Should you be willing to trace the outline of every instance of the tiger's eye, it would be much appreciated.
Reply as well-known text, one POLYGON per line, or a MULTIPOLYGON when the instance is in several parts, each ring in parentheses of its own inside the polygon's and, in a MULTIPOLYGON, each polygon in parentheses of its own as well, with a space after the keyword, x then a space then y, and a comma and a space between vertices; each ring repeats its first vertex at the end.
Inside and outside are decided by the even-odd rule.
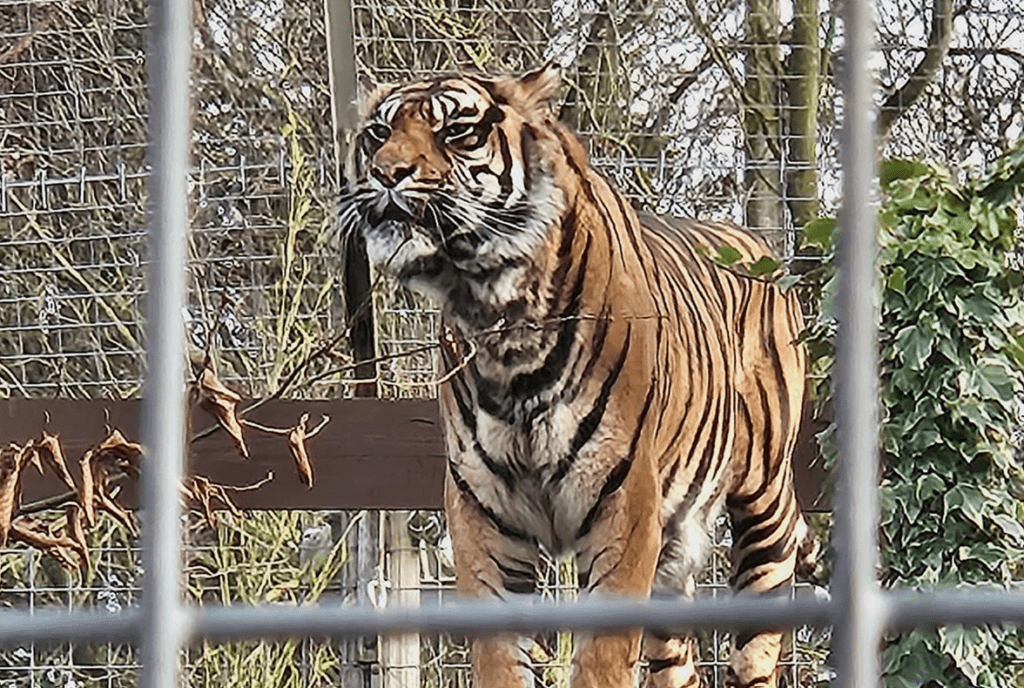
POLYGON ((442 134, 445 140, 451 142, 468 136, 474 130, 474 123, 454 123, 447 126, 442 130, 442 134))
POLYGON ((390 127, 381 123, 372 123, 366 130, 370 137, 381 142, 386 141, 390 135, 391 131, 390 127))

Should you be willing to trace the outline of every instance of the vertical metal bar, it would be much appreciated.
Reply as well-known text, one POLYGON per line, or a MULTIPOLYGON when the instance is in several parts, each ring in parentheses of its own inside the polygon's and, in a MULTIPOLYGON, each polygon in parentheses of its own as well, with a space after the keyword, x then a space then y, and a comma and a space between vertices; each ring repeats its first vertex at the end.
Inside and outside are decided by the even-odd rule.
POLYGON ((178 495, 185 442, 184 393, 184 329, 182 318, 186 292, 187 180, 190 133, 189 78, 191 27, 191 0, 153 0, 148 71, 150 90, 150 131, 149 154, 152 171, 149 180, 149 264, 147 334, 147 378, 142 423, 142 437, 147 453, 142 479, 143 561, 144 573, 141 687, 146 688, 177 688, 178 653, 186 634, 183 611, 179 601, 181 552, 178 495))
POLYGON ((876 216, 872 204, 872 183, 875 167, 872 87, 874 83, 868 67, 873 40, 873 1, 853 0, 844 3, 845 67, 843 78, 843 130, 842 135, 843 202, 840 218, 839 253, 839 328, 837 348, 837 409, 840 480, 836 510, 838 534, 838 585, 834 590, 838 603, 836 623, 837 667, 842 688, 874 688, 879 684, 877 649, 885 618, 876 579, 877 545, 877 406, 878 402, 876 305, 877 293, 875 270, 876 246, 876 216))

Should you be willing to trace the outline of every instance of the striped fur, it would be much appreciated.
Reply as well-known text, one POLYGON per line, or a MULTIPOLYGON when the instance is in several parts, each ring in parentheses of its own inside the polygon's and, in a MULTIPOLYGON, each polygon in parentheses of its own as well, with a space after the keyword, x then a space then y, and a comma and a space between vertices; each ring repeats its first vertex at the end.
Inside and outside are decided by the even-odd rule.
MULTIPOLYGON (((534 591, 540 552, 576 555, 581 590, 593 595, 687 595, 706 557, 708 529, 724 508, 733 516, 735 588, 757 594, 784 591, 790 583, 805 528, 794 494, 790 464, 804 395, 805 355, 797 339, 802 328, 798 302, 771 283, 725 269, 707 257, 725 243, 752 261, 765 254, 763 243, 733 225, 637 215, 622 195, 589 166, 582 145, 550 112, 559 76, 550 67, 517 79, 462 75, 411 83, 380 92, 370 103, 355 145, 342 210, 342 223, 363 235, 374 263, 439 301, 444 314, 443 368, 451 374, 439 393, 448 452, 446 503, 460 591, 469 596, 503 598, 534 591)), ((572 686, 635 686, 640 665, 641 633, 578 637, 572 686)), ((473 672, 478 686, 490 688, 532 685, 534 677, 523 642, 496 635, 474 643, 473 672)), ((653 686, 698 685, 694 640, 651 632, 643 643, 653 686)), ((766 632, 740 638, 731 662, 733 683, 743 686, 775 686, 780 635, 766 632)))

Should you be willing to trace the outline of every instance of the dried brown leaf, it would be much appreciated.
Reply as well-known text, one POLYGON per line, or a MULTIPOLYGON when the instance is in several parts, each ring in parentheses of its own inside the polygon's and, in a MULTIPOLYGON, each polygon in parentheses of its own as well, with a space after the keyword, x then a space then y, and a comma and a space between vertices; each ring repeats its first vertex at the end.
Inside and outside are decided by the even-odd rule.
POLYGON ((11 527, 11 522, 16 500, 20 469, 20 463, 19 459, 21 448, 13 444, 0 448, 0 547, 5 546, 11 527))
POLYGON ((191 485, 189 491, 193 499, 200 507, 206 524, 211 528, 216 528, 219 522, 212 508, 210 490, 210 483, 207 478, 200 476, 194 476, 189 479, 191 485))
POLYGON ((77 487, 69 471, 63 451, 59 441, 59 436, 43 431, 42 439, 35 444, 38 454, 42 459, 45 465, 72 491, 77 491, 77 487))
POLYGON ((95 447, 92 459, 94 471, 100 466, 109 480, 124 474, 134 480, 139 480, 141 473, 141 458, 144 450, 141 445, 127 440, 119 430, 115 429, 105 440, 95 447))
POLYGON ((234 516, 238 517, 242 516, 242 513, 233 502, 226 492, 226 487, 218 484, 211 484, 210 488, 212 496, 219 500, 234 516))
POLYGON ((96 524, 96 506, 104 509, 125 526, 133 534, 137 533, 135 525, 129 513, 110 496, 108 486, 112 480, 125 476, 137 480, 141 473, 141 460, 143 449, 140 444, 129 442, 120 431, 115 429, 101 442, 88 450, 80 461, 82 480, 78 491, 79 503, 83 509, 86 523, 91 527, 96 524))
POLYGON ((41 524, 24 516, 12 522, 10 532, 12 538, 43 551, 54 558, 67 570, 75 570, 80 569, 81 563, 72 559, 67 550, 78 552, 77 544, 67 537, 55 537, 43 530, 41 524))
POLYGON ((84 513, 82 508, 76 503, 72 503, 65 506, 65 511, 67 522, 67 529, 68 539, 74 543, 74 548, 86 570, 90 569, 90 564, 88 548, 88 544, 83 521, 84 513))
POLYGON ((309 417, 309 413, 303 413, 296 425, 290 432, 288 436, 288 444, 301 480, 308 489, 312 489, 314 481, 312 464, 306 446, 306 424, 309 417))
POLYGON ((219 379, 211 368, 205 367, 193 388, 193 394, 199 401, 200 406, 215 417, 219 424, 227 431, 234 441, 237 449, 244 458, 249 458, 249 453, 245 441, 241 424, 237 415, 237 407, 241 400, 239 395, 225 386, 219 379))
POLYGON ((96 521, 95 506, 95 484, 92 460, 95 452, 92 448, 84 454, 79 463, 82 480, 78 490, 78 500, 83 510, 86 523, 91 527, 95 525, 96 521))
MULTIPOLYGON (((214 483, 204 476, 191 476, 184 481, 181 491, 184 497, 190 502, 192 507, 198 506, 201 511, 206 525, 215 529, 219 523, 214 502, 219 500, 220 504, 234 515, 241 517, 242 513, 227 494, 227 490, 241 490, 254 489, 253 486, 238 488, 214 483)), ((268 481, 269 477, 257 483, 257 487, 268 481)))
POLYGON ((38 465, 35 449, 31 443, 24 448, 12 443, 0 449, 0 547, 4 546, 11 531, 14 512, 20 500, 21 489, 20 480, 23 467, 30 462, 34 462, 38 465))
POLYGON ((132 537, 138 537, 139 533, 131 514, 113 499, 107 492, 104 484, 95 491, 94 496, 99 507, 106 511, 124 526, 132 537))

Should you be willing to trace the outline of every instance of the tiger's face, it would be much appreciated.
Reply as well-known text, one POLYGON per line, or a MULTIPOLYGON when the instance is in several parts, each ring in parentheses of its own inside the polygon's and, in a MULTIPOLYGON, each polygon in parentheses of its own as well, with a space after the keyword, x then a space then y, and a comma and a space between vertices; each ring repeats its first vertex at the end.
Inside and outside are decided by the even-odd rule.
POLYGON ((557 69, 547 68, 518 79, 463 76, 437 78, 384 89, 369 101, 367 113, 355 139, 348 168, 348 187, 342 199, 341 222, 348 229, 362 232, 371 261, 409 285, 444 301, 456 289, 464 291, 467 284, 503 279, 507 272, 525 267, 544 242, 552 222, 561 212, 561 197, 553 185, 552 172, 544 162, 543 124, 550 115, 550 102, 558 85, 557 69))

